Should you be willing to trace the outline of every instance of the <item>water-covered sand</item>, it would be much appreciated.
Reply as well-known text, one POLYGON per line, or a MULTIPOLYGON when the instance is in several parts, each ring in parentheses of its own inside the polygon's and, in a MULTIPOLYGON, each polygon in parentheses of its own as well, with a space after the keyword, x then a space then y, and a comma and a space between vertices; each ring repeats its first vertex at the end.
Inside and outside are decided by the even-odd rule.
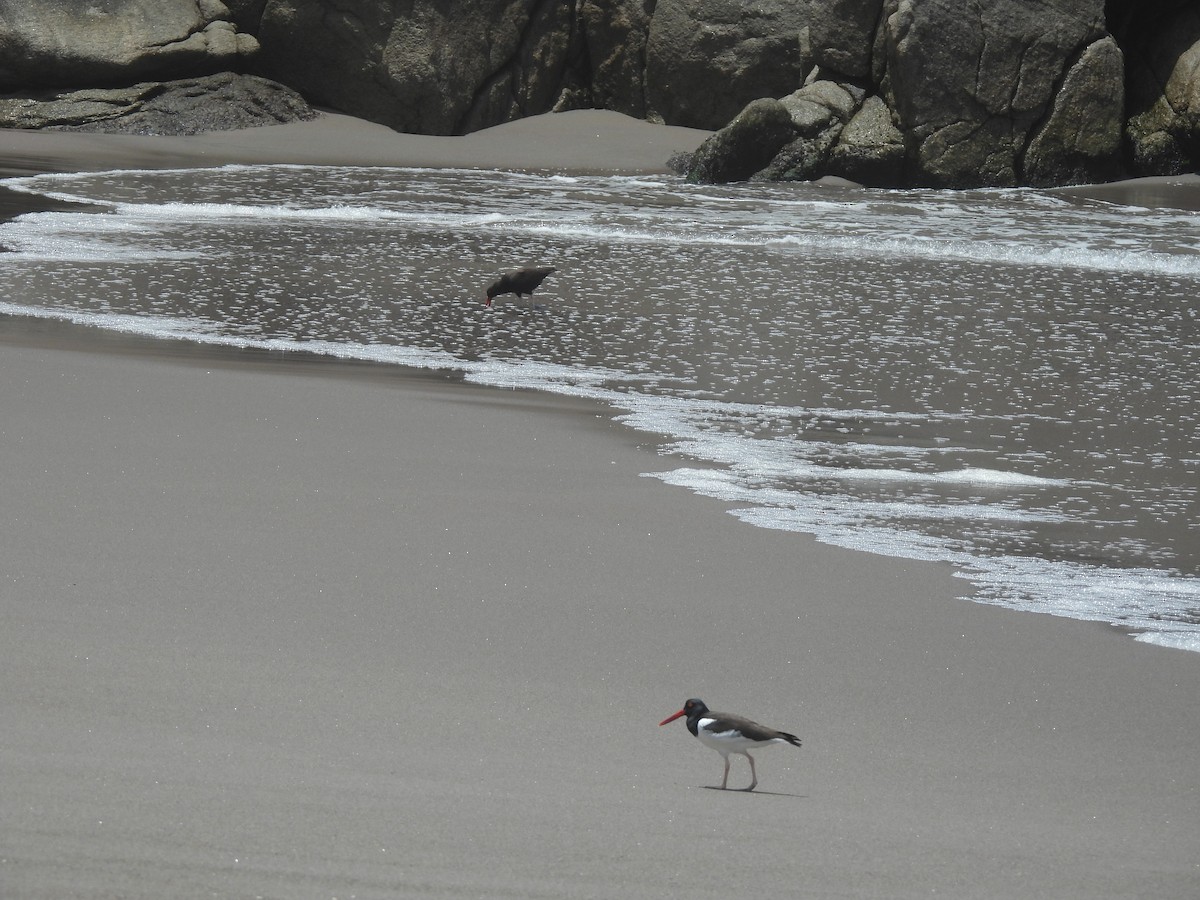
MULTIPOLYGON (((1200 888, 1200 798, 1193 776, 1200 711, 1200 657, 1128 641, 1111 628, 966 604, 948 567, 869 556, 750 526, 724 514, 722 505, 639 475, 667 466, 648 444, 588 403, 362 364, 144 340, 48 322, 0 319, 3 578, 0 882, 5 897, 721 896, 756 890, 798 897, 1186 897, 1200 888), (756 793, 717 793, 721 761, 677 724, 655 727, 689 695, 801 735, 805 745, 762 754, 756 793)), ((398 136, 346 118, 191 139, 0 133, 0 168, 11 170, 275 161, 512 165, 647 171, 700 137, 599 114, 577 113, 504 127, 537 136, 518 152, 500 134, 448 140, 398 136)), ((743 760, 734 760, 733 784, 748 778, 743 760)))

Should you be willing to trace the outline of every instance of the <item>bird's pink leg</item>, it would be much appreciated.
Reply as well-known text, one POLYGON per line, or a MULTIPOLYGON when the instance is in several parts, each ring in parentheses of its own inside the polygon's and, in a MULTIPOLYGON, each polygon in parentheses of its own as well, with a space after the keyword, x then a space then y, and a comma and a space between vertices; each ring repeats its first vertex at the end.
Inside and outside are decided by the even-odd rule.
POLYGON ((727 783, 730 766, 729 756, 724 756, 724 770, 721 788, 723 790, 727 789, 727 783))
POLYGON ((750 763, 752 774, 752 782, 747 788, 743 789, 748 792, 754 790, 757 784, 757 779, 754 758, 748 753, 745 754, 750 763))

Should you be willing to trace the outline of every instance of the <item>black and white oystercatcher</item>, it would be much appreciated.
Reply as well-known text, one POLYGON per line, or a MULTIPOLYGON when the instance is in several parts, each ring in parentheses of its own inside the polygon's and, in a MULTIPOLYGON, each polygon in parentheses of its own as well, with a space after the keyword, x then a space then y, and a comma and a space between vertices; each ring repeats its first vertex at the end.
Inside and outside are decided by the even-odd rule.
POLYGON ((486 306, 490 307, 494 297, 504 294, 511 293, 516 294, 519 298, 525 295, 531 295, 547 276, 555 271, 555 267, 527 267, 507 273, 490 285, 486 292, 486 306))
POLYGON ((802 741, 793 734, 768 728, 743 717, 710 711, 702 700, 695 698, 686 701, 682 709, 660 722, 661 726, 687 715, 686 723, 688 730, 707 746, 717 750, 724 758, 725 765, 721 789, 726 789, 730 766, 729 755, 734 753, 744 755, 749 760, 752 774, 752 782, 744 791, 753 791, 757 784, 755 762, 749 751, 785 743, 800 747, 802 741))

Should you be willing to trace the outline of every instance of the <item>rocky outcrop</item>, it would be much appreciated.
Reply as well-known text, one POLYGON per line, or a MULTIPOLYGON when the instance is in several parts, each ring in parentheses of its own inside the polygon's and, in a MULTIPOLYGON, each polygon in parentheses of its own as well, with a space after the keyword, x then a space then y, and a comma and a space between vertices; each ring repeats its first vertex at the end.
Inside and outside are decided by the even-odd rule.
POLYGON ((258 0, 0 0, 0 92, 31 94, 51 88, 113 88, 138 85, 131 100, 91 94, 69 102, 142 110, 148 101, 140 85, 225 71, 248 71, 284 82, 313 102, 412 132, 458 134, 546 111, 596 106, 670 124, 733 130, 710 143, 691 165, 692 177, 809 179, 831 175, 875 185, 994 186, 1098 181, 1124 174, 1165 174, 1195 168, 1200 160, 1200 9, 1190 0, 728 0, 258 0), (748 171, 769 145, 771 157, 748 171))
POLYGON ((96 88, 40 93, 0 98, 0 127, 31 128, 136 134, 187 135, 268 125, 313 118, 316 114, 298 93, 280 84, 255 76, 222 73, 210 76, 166 82, 146 82, 119 88, 96 88))
MULTIPOLYGON (((1093 43, 1105 37, 1102 0, 1066 0, 1039 4, 1036 17, 1022 0, 964 3, 960 0, 890 0, 881 42, 885 58, 884 89, 898 126, 905 135, 914 177, 921 183, 954 188, 971 184, 1006 186, 1022 183, 1021 158, 1035 125, 1046 117, 1072 61, 1093 43)), ((1103 105, 1079 111, 1085 117, 1119 115, 1123 88, 1119 80, 1111 85, 1114 94, 1103 105)))
POLYGON ((321 103, 381 121, 401 130, 443 134, 463 133, 511 119, 551 110, 598 105, 657 121, 704 128, 726 124, 748 100, 767 92, 791 90, 804 76, 800 48, 801 8, 788 0, 765 0, 749 5, 739 0, 660 0, 656 3, 593 0, 572 4, 503 0, 454 0, 401 5, 333 0, 270 0, 259 26, 265 71, 321 103))
POLYGON ((218 0, 0 0, 0 92, 68 86, 126 84, 149 77, 160 80, 190 77, 235 68, 251 59, 258 51, 257 38, 238 31, 229 18, 230 10, 218 0))
MULTIPOLYGON (((1023 0, 995 0, 985 3, 956 0, 833 0, 827 4, 813 0, 809 35, 813 64, 809 85, 832 97, 835 88, 863 97, 848 121, 843 106, 800 127, 801 135, 752 178, 811 179, 830 174, 874 185, 925 185, 948 187, 1070 184, 1106 180, 1125 174, 1162 174, 1194 168, 1200 160, 1200 11, 1176 2, 1173 14, 1148 21, 1129 8, 1140 30, 1129 29, 1132 63, 1117 38, 1107 30, 1104 0, 1055 0, 1039 4, 1036 17, 1023 0), (1126 130, 1126 74, 1131 72, 1132 114, 1126 130)), ((703 180, 702 170, 693 164, 688 176, 703 180)), ((1174 0, 1162 0, 1156 13, 1172 6, 1174 0)), ((721 169, 708 159, 705 171, 721 169)))
MULTIPOLYGON (((218 0, 0 0, 0 92, 0 127, 101 131, 105 132, 179 135, 249 127, 308 118, 315 114, 301 96, 292 89, 256 76, 235 74, 232 70, 251 65, 260 48, 255 36, 239 30, 230 8, 218 0)), ((242 0, 242 12, 253 14, 242 0)))

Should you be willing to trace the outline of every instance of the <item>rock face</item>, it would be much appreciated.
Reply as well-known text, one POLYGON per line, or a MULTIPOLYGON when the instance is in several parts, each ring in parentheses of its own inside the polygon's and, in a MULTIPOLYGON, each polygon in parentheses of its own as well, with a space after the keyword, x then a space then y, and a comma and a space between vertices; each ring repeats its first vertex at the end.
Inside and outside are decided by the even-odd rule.
POLYGON ((805 77, 800 36, 806 21, 804 4, 789 0, 759 0, 749 3, 738 0, 658 0, 649 19, 646 43, 644 83, 648 118, 699 129, 717 127, 735 116, 746 101, 741 86, 754 86, 754 97, 790 93, 805 77))
MULTIPOLYGON (((1192 3, 1168 0, 1123 3, 1119 0, 1048 0, 1037 5, 1036 16, 1022 0, 810 0, 811 69, 805 90, 824 84, 823 96, 834 96, 834 87, 859 96, 848 120, 843 105, 797 125, 803 133, 752 178, 809 179, 831 174, 879 186, 926 185, 948 187, 1066 184, 1108 180, 1126 174, 1166 174, 1195 168, 1200 161, 1200 12, 1192 3), (1106 11, 1123 16, 1118 36, 1107 31, 1106 11), (1126 82, 1133 94, 1126 104, 1126 82)), ((693 164, 688 177, 704 180, 705 172, 693 164)), ((720 171, 710 159, 704 171, 720 171)))
POLYGON ((400 130, 430 133, 463 133, 522 116, 546 111, 599 104, 626 113, 674 124, 711 128, 727 123, 750 98, 791 89, 803 78, 799 36, 802 17, 796 4, 785 0, 660 0, 656 3, 627 0, 586 0, 578 5, 514 0, 420 0, 407 4, 374 3, 363 0, 269 0, 259 26, 265 72, 323 103, 384 122, 400 130))
POLYGON ((441 134, 461 133, 554 108, 571 85, 566 63, 574 42, 572 5, 501 0, 448 0, 441 2, 386 3, 362 0, 271 0, 264 9, 260 29, 265 71, 316 101, 406 131, 441 134))
MULTIPOLYGON (((966 3, 974 9, 964 10, 963 0, 895 0, 883 26, 887 89, 898 126, 905 135, 917 181, 951 188, 974 183, 1004 187, 1022 182, 1021 154, 1036 123, 1045 118, 1072 59, 1104 36, 1102 0, 1066 0, 1038 5, 1038 15, 1031 16, 1022 0, 997 0, 987 3, 966 3)), ((1083 118, 1115 115, 1110 98, 1104 105, 1078 111, 1083 118)), ((1123 91, 1119 79, 1113 88, 1118 95, 1123 91)))
POLYGON ((189 77, 233 68, 252 57, 258 50, 258 41, 250 34, 239 33, 229 18, 229 9, 219 0, 0 0, 0 93, 32 88, 128 83, 146 77, 161 79, 189 77))
MULTIPOLYGON (((689 167, 694 179, 809 179, 830 175, 882 186, 928 185, 946 187, 1061 184, 1194 169, 1200 161, 1200 9, 1192 0, 573 0, 200 0, 0 0, 0 93, 19 94, 24 103, 8 120, 34 122, 32 100, 50 104, 47 122, 75 103, 75 116, 124 128, 102 112, 123 105, 143 116, 140 127, 164 127, 169 117, 146 112, 156 101, 143 85, 228 71, 249 71, 288 84, 308 100, 405 130, 438 134, 464 133, 527 115, 592 105, 671 124, 731 130, 708 144, 689 167), (94 90, 72 99, 37 92, 65 88, 94 90), (93 91, 132 90, 123 101, 93 91)), ((211 102, 249 104, 248 94, 213 92, 211 102)))
POLYGON ((890 110, 880 96, 872 96, 867 98, 842 131, 830 152, 827 168, 852 181, 883 187, 900 187, 907 183, 908 171, 904 137, 893 121, 890 110))

